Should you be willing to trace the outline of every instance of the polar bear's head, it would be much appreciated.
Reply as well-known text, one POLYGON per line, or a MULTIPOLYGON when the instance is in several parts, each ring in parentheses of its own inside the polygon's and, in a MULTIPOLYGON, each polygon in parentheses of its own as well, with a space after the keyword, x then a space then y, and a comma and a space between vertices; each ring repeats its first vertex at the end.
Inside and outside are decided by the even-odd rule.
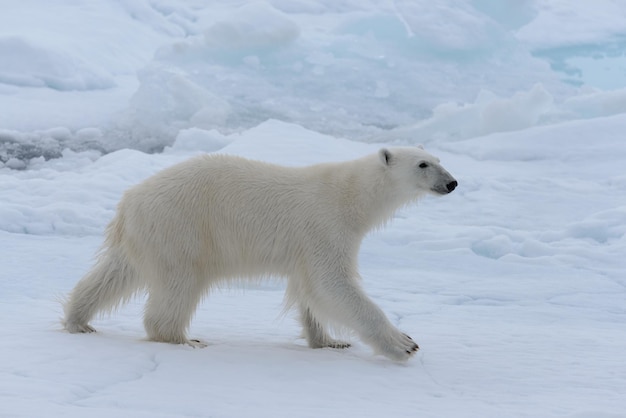
POLYGON ((380 160, 388 172, 394 183, 397 187, 401 188, 403 192, 407 192, 415 196, 429 193, 437 195, 444 195, 450 193, 456 188, 458 184, 454 177, 446 170, 441 165, 439 159, 423 150, 421 147, 404 147, 384 148, 379 151, 380 160))

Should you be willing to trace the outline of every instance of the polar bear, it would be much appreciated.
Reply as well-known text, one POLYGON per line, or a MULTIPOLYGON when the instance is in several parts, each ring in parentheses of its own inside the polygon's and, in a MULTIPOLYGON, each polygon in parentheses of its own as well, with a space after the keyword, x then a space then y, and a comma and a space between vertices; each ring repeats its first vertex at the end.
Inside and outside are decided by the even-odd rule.
POLYGON ((312 348, 330 347, 345 348, 350 344, 331 338, 328 326, 350 329, 378 353, 398 361, 407 360, 419 347, 409 336, 397 329, 362 290, 357 269, 357 258, 361 241, 370 230, 387 222, 398 208, 426 194, 444 195, 453 191, 458 183, 440 164, 438 159, 418 147, 393 147, 352 161, 319 164, 305 167, 285 167, 228 155, 202 155, 163 170, 127 191, 119 203, 116 215, 106 229, 105 242, 95 265, 74 288, 65 304, 64 327, 71 333, 94 332, 88 322, 98 313, 112 310, 139 291, 148 292, 143 322, 149 338, 154 341, 205 346, 201 341, 188 339, 187 330, 199 301, 213 287, 227 281, 267 276, 287 277, 286 300, 288 307, 297 307, 307 343, 312 348))

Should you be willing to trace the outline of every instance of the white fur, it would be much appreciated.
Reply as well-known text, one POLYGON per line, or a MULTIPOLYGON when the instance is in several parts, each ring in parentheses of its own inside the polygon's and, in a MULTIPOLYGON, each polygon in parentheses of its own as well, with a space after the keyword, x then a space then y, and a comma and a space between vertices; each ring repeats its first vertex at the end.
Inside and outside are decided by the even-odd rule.
POLYGON ((361 290, 357 268, 357 257, 361 241, 367 232, 389 220, 396 209, 429 192, 447 194, 446 185, 455 180, 438 164, 438 159, 416 147, 383 149, 379 153, 351 161, 291 168, 225 155, 203 155, 166 169, 127 191, 119 204, 116 216, 107 228, 104 247, 94 267, 76 286, 65 305, 64 325, 69 332, 94 332, 88 322, 99 312, 112 310, 142 289, 148 292, 144 323, 149 339, 157 341, 198 345, 197 341, 187 339, 186 332, 198 302, 212 286, 223 281, 278 275, 288 278, 286 298, 289 306, 298 306, 306 338, 311 347, 346 347, 350 344, 332 339, 326 329, 327 324, 347 327, 378 352, 396 360, 407 360, 417 349, 417 344, 393 326, 382 312, 361 290))

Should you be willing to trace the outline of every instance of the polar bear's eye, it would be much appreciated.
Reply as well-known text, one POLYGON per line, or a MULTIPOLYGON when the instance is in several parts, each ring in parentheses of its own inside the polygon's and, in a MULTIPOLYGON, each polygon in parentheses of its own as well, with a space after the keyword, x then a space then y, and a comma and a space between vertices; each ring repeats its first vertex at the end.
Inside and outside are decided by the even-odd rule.
POLYGON ((428 164, 424 162, 423 162, 419 164, 419 167, 422 168, 427 168, 428 166, 428 164))

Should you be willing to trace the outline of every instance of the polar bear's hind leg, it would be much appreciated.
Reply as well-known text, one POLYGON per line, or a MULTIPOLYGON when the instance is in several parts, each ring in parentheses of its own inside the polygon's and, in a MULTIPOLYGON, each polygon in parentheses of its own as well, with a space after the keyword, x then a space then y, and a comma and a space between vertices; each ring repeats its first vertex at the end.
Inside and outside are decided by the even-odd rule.
POLYGON ((350 343, 334 339, 329 336, 324 328, 315 318, 309 308, 305 307, 301 307, 300 312, 304 335, 307 340, 308 344, 311 348, 334 348, 341 349, 348 348, 352 345, 350 343))
POLYGON ((207 345, 198 339, 191 340, 187 338, 187 330, 199 302, 204 292, 197 277, 182 269, 176 270, 161 269, 152 273, 156 275, 155 280, 148 287, 148 298, 145 309, 144 318, 144 325, 150 340, 160 342, 191 345, 193 347, 203 347, 207 345))

